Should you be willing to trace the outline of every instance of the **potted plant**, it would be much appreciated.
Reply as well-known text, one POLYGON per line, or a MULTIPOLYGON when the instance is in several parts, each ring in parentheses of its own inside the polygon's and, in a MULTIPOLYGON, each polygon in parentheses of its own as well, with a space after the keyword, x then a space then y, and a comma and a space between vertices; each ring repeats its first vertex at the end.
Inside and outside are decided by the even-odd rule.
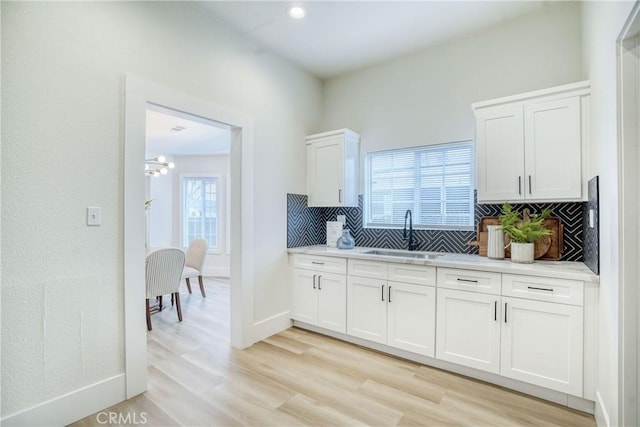
POLYGON ((533 214, 528 218, 521 219, 519 213, 513 210, 510 204, 507 202, 502 207, 503 211, 501 216, 499 216, 501 227, 511 239, 511 261, 519 263, 532 263, 534 259, 534 242, 544 236, 551 234, 551 230, 547 229, 544 224, 544 220, 551 215, 551 209, 544 209, 541 214, 533 214))

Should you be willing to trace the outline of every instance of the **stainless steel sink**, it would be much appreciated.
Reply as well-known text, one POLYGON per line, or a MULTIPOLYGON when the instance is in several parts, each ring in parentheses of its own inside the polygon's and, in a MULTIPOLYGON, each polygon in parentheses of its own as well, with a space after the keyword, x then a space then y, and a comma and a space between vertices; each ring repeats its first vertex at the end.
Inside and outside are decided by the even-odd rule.
POLYGON ((444 255, 441 253, 418 252, 408 251, 402 251, 380 250, 370 250, 372 251, 362 252, 365 254, 385 256, 399 257, 421 259, 436 259, 444 255))

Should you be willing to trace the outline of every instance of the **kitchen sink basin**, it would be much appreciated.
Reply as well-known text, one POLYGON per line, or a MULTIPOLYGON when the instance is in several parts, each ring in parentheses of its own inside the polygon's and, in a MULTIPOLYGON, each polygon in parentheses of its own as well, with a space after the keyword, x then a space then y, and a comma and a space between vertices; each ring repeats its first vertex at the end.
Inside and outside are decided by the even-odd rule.
POLYGON ((436 259, 444 255, 441 253, 416 252, 410 251, 401 251, 379 250, 370 250, 372 251, 363 252, 364 254, 386 256, 401 257, 405 258, 426 259, 436 259))

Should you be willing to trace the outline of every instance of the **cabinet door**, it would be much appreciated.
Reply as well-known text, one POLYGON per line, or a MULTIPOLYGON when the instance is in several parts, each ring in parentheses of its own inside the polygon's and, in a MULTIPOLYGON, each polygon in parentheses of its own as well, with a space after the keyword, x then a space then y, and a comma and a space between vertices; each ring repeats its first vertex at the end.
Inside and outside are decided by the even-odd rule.
POLYGON ((308 206, 342 206, 344 201, 344 135, 338 135, 329 137, 307 144, 307 164, 308 206))
POLYGON ((583 363, 583 307, 513 298, 503 296, 504 317, 502 323, 501 375, 581 397, 583 393, 582 387, 583 363))
POLYGON ((388 290, 387 294, 388 304, 387 345, 427 356, 434 357, 435 341, 435 287, 395 282, 388 282, 388 290))
POLYGON ((342 333, 346 333, 346 303, 347 299, 346 280, 346 276, 333 274, 322 273, 317 278, 318 312, 318 319, 317 326, 342 333))
POLYGON ((386 281, 368 278, 349 276, 347 278, 347 333, 353 336, 384 344, 386 344, 387 320, 387 292, 386 281))
POLYGON ((291 308, 291 318, 296 320, 314 325, 317 325, 318 319, 318 299, 316 282, 317 278, 317 273, 311 270, 297 269, 292 269, 291 308))
POLYGON ((499 201, 523 199, 524 190, 524 137, 523 114, 522 106, 503 106, 483 109, 476 112, 477 175, 478 201, 499 201))
POLYGON ((580 96, 528 105, 524 107, 525 139, 525 166, 526 188, 525 197, 529 199, 580 199, 582 190, 581 160, 581 131, 580 96))
POLYGON ((436 358, 495 373, 500 373, 500 297, 492 295, 438 288, 437 300, 436 358))

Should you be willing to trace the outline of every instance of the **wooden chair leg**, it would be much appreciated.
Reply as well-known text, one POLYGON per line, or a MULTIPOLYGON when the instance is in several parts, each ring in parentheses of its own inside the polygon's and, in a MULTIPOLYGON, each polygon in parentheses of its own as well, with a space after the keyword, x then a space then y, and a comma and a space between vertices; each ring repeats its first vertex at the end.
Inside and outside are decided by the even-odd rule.
POLYGON ((158 298, 159 304, 159 308, 158 306, 159 311, 162 311, 163 307, 163 297, 161 294, 158 298))
POLYGON ((190 279, 188 278, 184 279, 186 280, 186 284, 188 289, 189 294, 193 293, 192 292, 190 284, 190 279))
POLYGON ((152 329, 151 321, 150 308, 149 300, 147 297, 146 302, 146 317, 147 327, 150 332, 152 329))
POLYGON ((182 315, 181 307, 180 302, 179 294, 177 291, 175 294, 175 300, 178 316, 180 322, 183 320, 182 315))
POLYGON ((205 291, 203 283, 203 277, 200 275, 198 276, 199 284, 202 296, 205 297, 206 297, 205 291))

